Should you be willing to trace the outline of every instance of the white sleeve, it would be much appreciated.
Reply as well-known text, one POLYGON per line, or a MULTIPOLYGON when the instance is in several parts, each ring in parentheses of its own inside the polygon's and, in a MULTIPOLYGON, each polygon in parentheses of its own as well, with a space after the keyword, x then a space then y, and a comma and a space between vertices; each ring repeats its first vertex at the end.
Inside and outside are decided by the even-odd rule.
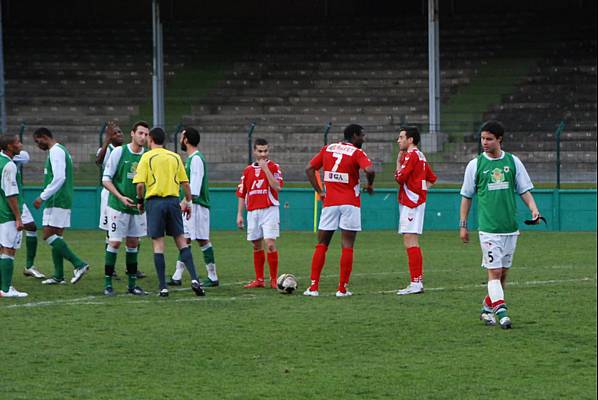
POLYGON ((201 192, 201 188, 204 175, 204 166, 202 161, 199 156, 194 156, 191 163, 190 174, 191 176, 189 177, 190 181, 191 191, 192 196, 200 196, 201 192))
POLYGON ((107 160, 105 160, 105 166, 103 172, 102 181, 111 181, 115 174, 122 154, 122 146, 119 146, 112 151, 109 156, 107 160))
POLYGON ((18 155, 13 156, 13 161, 17 166, 25 164, 29 162, 30 160, 30 156, 28 152, 24 150, 22 150, 18 155))
POLYGON ((523 164, 518 157, 513 155, 513 157, 516 169, 516 173, 515 180, 516 190, 519 195, 521 195, 528 191, 532 190, 534 187, 528 174, 523 164))
POLYGON ((59 146, 55 145, 49 150, 49 157, 53 175, 53 179, 40 195, 40 198, 45 201, 60 190, 66 180, 66 154, 59 146))
POLYGON ((465 171, 463 183, 460 194, 462 196, 470 199, 473 198, 476 192, 476 188, 475 177, 477 169, 477 157, 468 163, 465 171))
POLYGON ((16 178, 17 172, 17 168, 14 162, 8 162, 4 168, 3 171, 0 184, 2 189, 4 192, 6 197, 17 195, 19 192, 17 183, 16 178))

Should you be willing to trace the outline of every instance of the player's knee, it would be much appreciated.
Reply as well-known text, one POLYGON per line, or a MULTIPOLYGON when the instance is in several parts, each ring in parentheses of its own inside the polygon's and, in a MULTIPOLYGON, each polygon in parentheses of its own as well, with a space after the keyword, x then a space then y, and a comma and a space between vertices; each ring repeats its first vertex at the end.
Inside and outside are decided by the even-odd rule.
POLYGON ((119 241, 109 241, 109 245, 113 248, 115 249, 119 249, 121 244, 121 242, 119 241))

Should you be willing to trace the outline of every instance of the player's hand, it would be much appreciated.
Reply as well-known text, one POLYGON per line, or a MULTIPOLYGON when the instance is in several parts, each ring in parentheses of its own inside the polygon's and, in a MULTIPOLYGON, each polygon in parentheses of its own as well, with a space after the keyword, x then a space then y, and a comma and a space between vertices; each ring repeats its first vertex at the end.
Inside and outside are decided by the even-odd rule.
POLYGON ((326 194, 325 190, 321 190, 323 191, 318 192, 319 199, 323 202, 326 196, 326 194))
POLYGON ((372 195, 374 193, 374 189, 372 185, 366 185, 363 190, 370 195, 372 195))
POLYGON ((188 221, 191 217, 192 210, 191 203, 192 202, 186 202, 188 201, 184 200, 180 203, 180 206, 182 213, 188 221))
POLYGON ((33 204, 36 209, 39 209, 41 206, 43 201, 40 197, 36 198, 33 204))
POLYGON ((143 214, 145 210, 144 207, 144 203, 138 203, 136 206, 140 213, 141 214, 143 214))
POLYGON ((242 230, 244 229, 244 220, 242 214, 240 217, 238 214, 236 222, 238 228, 242 230))
POLYGON ((532 210, 532 220, 534 220, 536 225, 541 223, 541 218, 540 220, 541 215, 539 211, 538 210, 534 210, 533 212, 532 210))
POLYGON ((265 159, 261 159, 257 161, 258 166, 263 169, 265 169, 267 168, 267 164, 268 164, 266 160, 265 159))
POLYGON ((468 230, 469 229, 461 227, 463 228, 460 228, 460 233, 459 231, 460 238, 465 244, 469 243, 469 235, 468 230))
POLYGON ((22 222, 21 218, 17 218, 15 222, 16 226, 16 230, 18 231, 22 231, 24 228, 23 222, 22 222))
POLYGON ((125 206, 130 207, 136 207, 136 203, 131 199, 125 196, 122 196, 120 199, 120 200, 125 206))

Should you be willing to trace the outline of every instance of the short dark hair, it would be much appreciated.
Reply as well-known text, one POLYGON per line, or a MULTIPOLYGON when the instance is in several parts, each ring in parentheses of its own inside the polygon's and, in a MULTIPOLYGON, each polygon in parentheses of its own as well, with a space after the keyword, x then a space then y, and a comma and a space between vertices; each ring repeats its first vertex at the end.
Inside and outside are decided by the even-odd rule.
POLYGON ((133 126, 131 130, 133 132, 135 132, 139 126, 145 127, 145 128, 149 129, 149 125, 146 121, 140 120, 141 121, 137 121, 133 126))
POLYGON ((199 144, 200 140, 200 136, 199 132, 195 129, 191 127, 188 127, 184 129, 184 136, 187 140, 189 144, 195 147, 199 144))
POLYGON ((413 140, 413 144, 417 146, 419 143, 421 139, 420 133, 418 128, 414 126, 406 126, 400 128, 399 132, 405 131, 405 134, 407 138, 412 138, 413 140))
POLYGON ((256 149, 257 146, 261 146, 268 145, 268 143, 266 139, 262 138, 256 138, 254 142, 254 144, 253 148, 256 149))
POLYGON ((49 138, 53 138, 52 132, 47 128, 43 127, 39 127, 41 128, 36 129, 33 134, 34 137, 40 137, 45 136, 49 138))
POLYGON ((149 135, 152 139, 155 144, 159 145, 163 145, 165 141, 166 135, 163 129, 159 127, 154 127, 149 131, 149 135))
POLYGON ((487 121, 482 125, 480 129, 480 133, 486 131, 491 133, 498 139, 503 137, 504 133, 504 128, 501 122, 500 122, 496 120, 491 120, 487 121))
POLYGON ((4 134, 0 135, 0 150, 4 150, 3 151, 7 150, 8 145, 12 144, 13 143, 17 140, 17 135, 15 134, 4 134))
POLYGON ((363 132, 363 127, 357 124, 349 124, 344 130, 344 139, 350 141, 356 133, 358 135, 363 132))

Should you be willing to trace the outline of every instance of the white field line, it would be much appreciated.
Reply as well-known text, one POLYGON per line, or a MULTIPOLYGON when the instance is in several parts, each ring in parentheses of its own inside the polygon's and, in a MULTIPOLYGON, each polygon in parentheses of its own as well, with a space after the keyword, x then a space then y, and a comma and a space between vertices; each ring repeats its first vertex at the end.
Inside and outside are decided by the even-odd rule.
MULTIPOLYGON (((23 304, 13 304, 2 307, 7 309, 12 308, 42 307, 60 305, 114 305, 127 304, 156 303, 155 301, 138 299, 116 304, 112 302, 107 298, 103 296, 89 296, 80 298, 25 303, 23 304)), ((195 296, 177 299, 164 299, 165 302, 189 302, 222 301, 237 301, 256 300, 261 297, 254 293, 245 295, 228 297, 218 296, 214 296, 209 294, 205 297, 199 297, 195 296)), ((597 282, 595 277, 578 278, 554 280, 510 281, 508 286, 525 287, 558 285, 564 283, 587 282, 597 282)), ((425 292, 436 291, 449 291, 478 289, 486 287, 484 283, 450 287, 426 287, 425 292)), ((374 295, 395 293, 397 289, 392 290, 355 293, 360 296, 367 295, 374 295)), ((320 296, 327 297, 334 296, 334 293, 327 293, 320 296)), ((187 291, 190 289, 177 289, 174 291, 187 291)), ((125 296, 129 296, 124 294, 117 297, 125 296)))

